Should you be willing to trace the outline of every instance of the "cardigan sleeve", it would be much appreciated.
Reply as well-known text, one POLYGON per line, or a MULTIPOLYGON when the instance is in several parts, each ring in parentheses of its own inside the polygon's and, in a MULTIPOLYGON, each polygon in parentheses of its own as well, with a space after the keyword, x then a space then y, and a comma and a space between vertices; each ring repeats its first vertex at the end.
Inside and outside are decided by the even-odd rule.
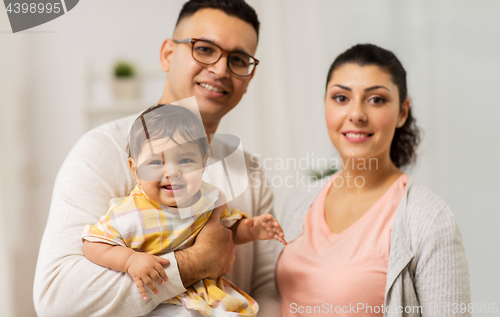
POLYGON ((415 270, 415 288, 422 311, 422 316, 472 316, 467 310, 470 300, 470 286, 469 271, 461 234, 450 208, 446 205, 435 217, 425 233, 419 248, 418 260, 415 270))

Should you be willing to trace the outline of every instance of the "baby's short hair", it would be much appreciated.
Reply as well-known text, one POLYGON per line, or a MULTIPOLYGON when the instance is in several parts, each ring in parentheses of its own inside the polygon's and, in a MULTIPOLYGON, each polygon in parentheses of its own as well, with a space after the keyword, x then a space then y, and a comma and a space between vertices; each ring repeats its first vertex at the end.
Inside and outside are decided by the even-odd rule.
POLYGON ((203 158, 208 155, 208 144, 206 135, 203 124, 197 116, 187 108, 180 106, 168 104, 158 104, 149 108, 140 115, 133 123, 129 133, 127 150, 129 156, 136 161, 144 145, 148 140, 153 141, 160 139, 168 138, 172 139, 175 143, 179 144, 179 141, 172 138, 177 131, 185 141, 198 144, 201 154, 203 158))

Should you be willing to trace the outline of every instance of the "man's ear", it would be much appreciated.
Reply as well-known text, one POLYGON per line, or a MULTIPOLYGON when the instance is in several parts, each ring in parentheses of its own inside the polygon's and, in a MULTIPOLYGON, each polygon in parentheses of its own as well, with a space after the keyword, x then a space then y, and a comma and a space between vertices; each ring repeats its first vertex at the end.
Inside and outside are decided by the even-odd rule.
POLYGON ((170 68, 171 60, 172 60, 175 46, 175 41, 174 43, 172 39, 168 38, 163 42, 160 52, 160 63, 161 67, 164 72, 168 72, 170 68))

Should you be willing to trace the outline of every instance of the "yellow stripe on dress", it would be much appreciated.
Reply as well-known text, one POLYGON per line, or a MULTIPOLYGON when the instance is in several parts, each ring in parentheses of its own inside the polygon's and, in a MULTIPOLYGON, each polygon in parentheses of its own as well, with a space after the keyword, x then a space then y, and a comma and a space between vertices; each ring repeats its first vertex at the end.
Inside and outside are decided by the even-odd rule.
POLYGON ((168 303, 185 306, 187 309, 199 311, 203 316, 234 317, 253 317, 257 314, 259 307, 256 301, 229 281, 221 277, 215 280, 209 278, 199 281, 188 288, 185 293, 166 301, 168 303))

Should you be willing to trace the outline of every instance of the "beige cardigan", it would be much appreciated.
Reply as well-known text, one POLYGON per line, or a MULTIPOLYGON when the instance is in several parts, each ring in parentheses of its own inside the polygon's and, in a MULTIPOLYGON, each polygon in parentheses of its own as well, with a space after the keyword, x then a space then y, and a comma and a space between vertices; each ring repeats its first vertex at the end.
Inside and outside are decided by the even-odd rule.
MULTIPOLYGON (((470 286, 468 266, 460 232, 449 206, 436 194, 410 176, 406 188, 406 193, 399 204, 395 216, 392 228, 390 252, 387 275, 385 302, 383 306, 391 308, 383 315, 388 317, 395 316, 470 316, 470 313, 453 313, 453 304, 470 303, 470 286)), ((306 189, 301 189, 287 202, 283 218, 281 222, 289 242, 302 234, 303 220, 310 206, 325 184, 326 180, 314 183, 306 189)))

